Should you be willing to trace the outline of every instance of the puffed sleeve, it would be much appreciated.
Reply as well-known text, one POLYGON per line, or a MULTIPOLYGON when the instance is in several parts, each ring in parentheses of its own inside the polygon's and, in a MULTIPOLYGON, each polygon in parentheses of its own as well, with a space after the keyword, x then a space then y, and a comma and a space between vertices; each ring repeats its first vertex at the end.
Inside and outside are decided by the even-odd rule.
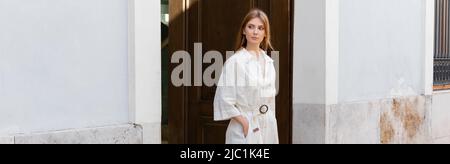
POLYGON ((233 59, 229 59, 225 64, 224 69, 223 67, 222 73, 217 85, 217 88, 214 100, 214 121, 221 121, 228 120, 234 117, 241 115, 241 112, 236 108, 237 100, 237 82, 239 67, 237 63, 233 59))

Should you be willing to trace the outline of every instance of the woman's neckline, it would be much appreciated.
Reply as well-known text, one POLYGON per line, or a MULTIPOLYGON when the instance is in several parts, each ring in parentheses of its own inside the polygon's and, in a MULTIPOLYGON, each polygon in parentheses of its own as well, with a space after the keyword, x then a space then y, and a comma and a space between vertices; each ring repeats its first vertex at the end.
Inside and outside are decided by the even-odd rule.
POLYGON ((264 57, 265 53, 266 52, 262 49, 259 49, 259 54, 255 54, 251 53, 251 51, 244 47, 243 46, 243 50, 247 52, 251 55, 257 58, 262 57, 264 57))

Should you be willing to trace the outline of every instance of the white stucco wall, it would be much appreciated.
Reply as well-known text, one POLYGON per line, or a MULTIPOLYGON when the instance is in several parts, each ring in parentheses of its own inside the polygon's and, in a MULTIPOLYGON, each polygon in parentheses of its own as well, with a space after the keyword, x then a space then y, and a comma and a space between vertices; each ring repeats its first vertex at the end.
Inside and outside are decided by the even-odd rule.
POLYGON ((129 108, 130 116, 129 118, 130 122, 143 126, 143 143, 148 144, 154 144, 161 143, 161 115, 162 111, 161 78, 161 48, 160 1, 150 0, 129 0, 129 41, 129 92, 130 96, 129 108))
MULTIPOLYGON (((444 96, 440 95, 439 99, 433 99, 433 117, 431 111, 433 63, 433 23, 434 17, 433 4, 428 0, 325 0, 321 1, 301 0, 295 2, 294 47, 294 76, 293 143, 430 143, 431 121, 434 128, 443 123, 446 115, 440 114, 447 108, 443 102, 444 96), (424 118, 424 120, 416 120, 413 133, 409 134, 409 138, 405 137, 410 131, 406 130, 401 122, 405 119, 394 115, 391 111, 399 111, 404 112, 411 109, 417 118, 424 118), (405 109, 401 104, 414 104, 412 108, 405 109), (387 127, 391 127, 394 133, 390 133, 387 127)), ((443 142, 449 138, 447 131, 443 130, 433 130, 435 141, 443 142)))
POLYGON ((294 51, 293 86, 293 143, 325 143, 325 105, 327 102, 326 64, 327 50, 327 44, 326 25, 327 21, 326 16, 327 0, 296 0, 294 12, 294 51))
POLYGON ((102 126, 106 125, 121 124, 129 122, 128 95, 128 0, 0 0, 0 134, 19 133, 102 126))
POLYGON ((359 101, 372 100, 402 96, 407 96, 424 94, 425 87, 424 82, 425 28, 425 0, 341 0, 340 7, 340 23, 339 80, 339 92, 338 98, 339 102, 359 101))
POLYGON ((300 103, 307 104, 325 104, 325 70, 326 40, 325 29, 326 31, 325 21, 326 8, 325 6, 326 0, 296 0, 294 12, 295 14, 294 19, 294 57, 293 90, 293 101, 295 105, 300 103))

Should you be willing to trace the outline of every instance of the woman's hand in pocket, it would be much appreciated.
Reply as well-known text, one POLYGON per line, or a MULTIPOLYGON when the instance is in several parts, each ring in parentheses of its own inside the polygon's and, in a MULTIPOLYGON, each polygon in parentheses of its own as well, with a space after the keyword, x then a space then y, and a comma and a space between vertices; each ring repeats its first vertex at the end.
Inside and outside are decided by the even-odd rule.
POLYGON ((240 123, 243 128, 243 131, 244 137, 247 137, 249 128, 249 122, 246 117, 245 117, 241 115, 242 116, 238 116, 234 118, 236 121, 240 123))

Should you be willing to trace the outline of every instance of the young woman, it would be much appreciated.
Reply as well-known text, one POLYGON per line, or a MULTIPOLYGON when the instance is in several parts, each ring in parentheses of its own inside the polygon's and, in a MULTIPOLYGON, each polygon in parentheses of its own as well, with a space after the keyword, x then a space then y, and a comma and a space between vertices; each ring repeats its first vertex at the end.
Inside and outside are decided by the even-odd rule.
POLYGON ((252 9, 243 20, 238 36, 236 53, 226 61, 218 85, 214 101, 214 118, 216 121, 231 120, 226 133, 226 144, 278 144, 278 137, 277 122, 275 116, 275 103, 276 87, 275 89, 276 74, 272 59, 265 53, 273 50, 270 40, 270 25, 267 15, 262 11, 258 9, 252 9))

